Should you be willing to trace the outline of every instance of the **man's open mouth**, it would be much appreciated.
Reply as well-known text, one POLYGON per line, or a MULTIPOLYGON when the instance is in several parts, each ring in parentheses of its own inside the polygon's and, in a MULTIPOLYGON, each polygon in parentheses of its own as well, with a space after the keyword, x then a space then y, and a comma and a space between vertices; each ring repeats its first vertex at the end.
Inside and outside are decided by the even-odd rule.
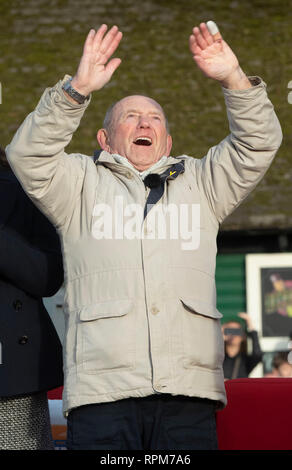
POLYGON ((152 145, 152 141, 151 138, 147 137, 139 137, 135 139, 134 142, 135 145, 148 146, 152 145))

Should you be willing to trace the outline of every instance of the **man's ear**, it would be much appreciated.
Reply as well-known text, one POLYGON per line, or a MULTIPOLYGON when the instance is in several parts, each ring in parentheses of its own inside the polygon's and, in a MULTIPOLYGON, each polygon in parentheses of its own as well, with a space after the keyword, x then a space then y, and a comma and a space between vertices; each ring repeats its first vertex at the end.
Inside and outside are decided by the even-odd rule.
POLYGON ((168 135, 167 137, 167 141, 166 156, 169 156, 171 151, 172 145, 172 139, 171 135, 168 135))
POLYGON ((102 150, 110 151, 110 147, 108 143, 108 134, 106 129, 99 129, 97 133, 97 140, 102 150))

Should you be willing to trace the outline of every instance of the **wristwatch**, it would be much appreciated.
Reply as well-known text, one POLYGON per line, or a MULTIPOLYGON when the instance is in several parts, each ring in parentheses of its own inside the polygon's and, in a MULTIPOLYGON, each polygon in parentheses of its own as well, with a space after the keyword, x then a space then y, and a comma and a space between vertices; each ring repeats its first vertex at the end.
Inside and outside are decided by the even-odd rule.
POLYGON ((77 102, 82 105, 85 101, 85 100, 89 98, 89 94, 88 96, 85 96, 76 91, 71 85, 72 78, 71 78, 65 82, 62 87, 63 90, 71 97, 77 102))

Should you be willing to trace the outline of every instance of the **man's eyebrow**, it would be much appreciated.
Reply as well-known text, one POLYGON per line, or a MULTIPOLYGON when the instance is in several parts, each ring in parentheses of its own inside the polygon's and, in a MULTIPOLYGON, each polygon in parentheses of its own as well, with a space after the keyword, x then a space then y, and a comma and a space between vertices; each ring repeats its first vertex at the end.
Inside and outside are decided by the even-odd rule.
MULTIPOLYGON (((125 111, 124 114, 135 113, 139 114, 139 113, 143 112, 143 111, 135 109, 129 109, 125 111)), ((159 115, 163 116, 163 115, 162 111, 158 110, 154 110, 149 112, 148 113, 148 114, 153 115, 159 115)))
POLYGON ((141 112, 136 109, 127 109, 124 113, 124 114, 133 113, 138 113, 141 112))

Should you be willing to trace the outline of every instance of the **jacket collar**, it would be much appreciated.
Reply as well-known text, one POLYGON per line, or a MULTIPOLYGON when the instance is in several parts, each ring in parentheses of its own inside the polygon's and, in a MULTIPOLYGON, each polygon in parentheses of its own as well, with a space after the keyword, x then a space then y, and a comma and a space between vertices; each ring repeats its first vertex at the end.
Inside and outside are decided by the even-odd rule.
MULTIPOLYGON (((108 153, 107 151, 101 150, 96 150, 94 153, 94 163, 96 164, 103 165, 118 172, 121 172, 118 170, 123 169, 127 170, 127 167, 126 167, 120 163, 117 163, 112 154, 108 153)), ((169 156, 166 161, 164 165, 160 167, 158 173, 160 173, 170 166, 176 164, 184 159, 181 157, 177 158, 170 156, 169 156)))

